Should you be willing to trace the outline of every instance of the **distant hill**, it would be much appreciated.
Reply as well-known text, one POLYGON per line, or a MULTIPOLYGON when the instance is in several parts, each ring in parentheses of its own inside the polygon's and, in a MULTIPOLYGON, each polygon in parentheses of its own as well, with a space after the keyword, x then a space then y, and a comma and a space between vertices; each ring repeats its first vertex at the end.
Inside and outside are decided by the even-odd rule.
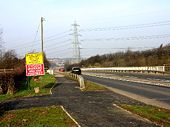
POLYGON ((161 66, 165 64, 170 64, 170 44, 163 46, 162 44, 160 47, 149 50, 141 51, 134 51, 128 50, 125 52, 120 52, 108 54, 102 55, 97 55, 81 61, 79 66, 86 67, 117 67, 134 66, 161 66))

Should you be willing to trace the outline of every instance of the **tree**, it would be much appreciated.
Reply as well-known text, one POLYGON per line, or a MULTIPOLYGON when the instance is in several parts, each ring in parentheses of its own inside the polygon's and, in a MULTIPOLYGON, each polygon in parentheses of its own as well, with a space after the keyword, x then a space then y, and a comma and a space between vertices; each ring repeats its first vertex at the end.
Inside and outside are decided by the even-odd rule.
POLYGON ((80 63, 80 65, 82 65, 85 67, 104 67, 111 66, 115 67, 126 66, 161 66, 165 64, 170 64, 170 44, 169 44, 165 46, 162 45, 158 48, 148 50, 144 51, 132 51, 128 49, 125 53, 123 52, 119 52, 111 54, 99 55, 93 56, 89 58, 86 60, 82 60, 80 63))
POLYGON ((2 44, 3 42, 2 37, 3 31, 0 27, 0 61, 2 58, 3 53, 2 44))
POLYGON ((18 62, 19 59, 18 59, 16 54, 14 50, 10 50, 6 52, 5 52, 3 56, 2 57, 1 61, 0 62, 0 68, 3 69, 10 69, 14 68, 14 67, 18 62))
POLYGON ((45 68, 49 68, 50 66, 50 62, 48 61, 45 53, 43 53, 44 60, 44 64, 45 68))
MULTIPOLYGON (((9 94, 13 94, 16 88, 17 88, 18 83, 15 82, 18 81, 18 78, 24 76, 25 76, 25 60, 23 59, 19 59, 16 54, 14 50, 10 50, 4 53, 0 62, 0 69, 12 69, 14 70, 6 73, 0 73, 0 91, 1 95, 3 92, 3 94, 7 93, 9 94)), ((18 87, 22 87, 20 86, 19 86, 18 87)))

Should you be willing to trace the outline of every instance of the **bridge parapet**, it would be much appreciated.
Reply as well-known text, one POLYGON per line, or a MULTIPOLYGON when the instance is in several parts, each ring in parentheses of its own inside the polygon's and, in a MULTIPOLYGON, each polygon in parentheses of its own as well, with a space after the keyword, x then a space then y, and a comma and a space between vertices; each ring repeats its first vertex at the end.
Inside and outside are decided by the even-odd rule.
POLYGON ((168 69, 170 72, 170 68, 167 69, 166 67, 168 66, 146 66, 144 67, 112 67, 96 68, 83 68, 80 70, 85 71, 93 71, 108 72, 149 72, 147 73, 151 72, 158 73, 163 73, 168 72, 168 69))

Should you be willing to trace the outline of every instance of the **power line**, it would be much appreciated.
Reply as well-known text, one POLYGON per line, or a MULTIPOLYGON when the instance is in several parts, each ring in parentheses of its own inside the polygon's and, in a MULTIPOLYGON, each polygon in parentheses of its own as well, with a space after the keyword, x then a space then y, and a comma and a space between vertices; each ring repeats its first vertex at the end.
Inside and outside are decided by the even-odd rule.
POLYGON ((59 50, 61 51, 57 50, 53 50, 47 51, 47 53, 51 53, 55 52, 56 53, 57 51, 57 54, 60 54, 64 52, 71 51, 71 49, 70 51, 67 47, 67 49, 59 50))
MULTIPOLYGON (((61 54, 65 52, 71 51, 71 50, 69 50, 69 48, 65 48, 65 47, 61 49, 57 49, 57 48, 60 48, 59 46, 58 47, 52 47, 52 48, 50 48, 48 47, 48 48, 45 48, 45 53, 48 55, 48 54, 55 54, 56 55, 56 52, 57 52, 57 54, 61 54), (64 48, 65 48, 65 49, 64 48), (56 50, 55 49, 56 49, 56 50)), ((25 53, 30 52, 31 53, 31 52, 36 52, 34 50, 28 50, 28 48, 26 46, 25 49, 23 48, 19 52, 22 54, 25 54, 25 53)), ((40 52, 40 47, 38 47, 40 52)), ((68 44, 67 44, 68 45, 68 44)))
POLYGON ((35 42, 39 31, 40 25, 41 24, 39 24, 35 34, 34 41, 33 40, 34 43, 32 43, 32 49, 35 50, 34 48, 34 44, 35 42))
POLYGON ((122 26, 108 27, 94 28, 81 29, 80 31, 82 32, 97 31, 106 31, 119 30, 134 29, 143 28, 152 27, 165 26, 170 25, 170 21, 168 20, 169 21, 165 21, 150 23, 143 24, 131 25, 122 26))
MULTIPOLYGON (((61 39, 66 38, 66 36, 61 36, 61 37, 50 39, 47 40, 48 39, 44 39, 47 41, 46 42, 51 42, 57 40, 59 41, 57 42, 62 42, 62 40, 58 40, 61 39)), ((71 40, 69 39, 65 40, 64 41, 66 41, 71 40)), ((49 44, 50 43, 48 43, 48 44, 49 44)))
MULTIPOLYGON (((69 43, 59 44, 60 45, 55 45, 47 46, 45 49, 45 51, 49 50, 58 49, 59 48, 68 46, 68 44, 72 45, 71 44, 69 41, 69 43)), ((22 48, 18 48, 18 47, 13 49, 18 50, 25 52, 25 53, 29 51, 30 52, 35 52, 35 49, 33 49, 27 46, 26 46, 22 48)), ((40 46, 36 46, 38 47, 36 48, 40 50, 40 46)))
MULTIPOLYGON (((111 41, 111 40, 125 40, 126 39, 126 40, 132 40, 132 39, 134 40, 134 39, 138 39, 139 40, 139 39, 152 39, 156 37, 156 38, 164 38, 164 37, 169 37, 170 35, 151 35, 152 36, 126 37, 126 38, 105 38, 105 39, 104 38, 102 39, 100 38, 100 39, 91 39, 89 40, 89 39, 87 39, 83 41, 111 41)), ((52 45, 47 47, 46 49, 48 49, 48 50, 57 49, 57 48, 61 48, 61 45, 63 47, 67 46, 69 44, 71 43, 69 41, 71 40, 66 40, 65 43, 61 43, 57 45, 52 45), (66 43, 66 42, 69 42, 69 43, 66 43), (51 49, 50 47, 52 47, 51 49)), ((97 50, 97 49, 104 49, 104 48, 91 48, 91 49, 94 49, 97 50)), ((25 47, 25 49, 24 48, 21 49, 22 50, 22 49, 25 50, 25 49, 28 49, 28 46, 25 47)), ((113 48, 113 49, 118 49, 118 48, 113 48)), ((124 48, 119 48, 119 49, 124 49, 124 48)), ((86 48, 82 48, 82 49, 86 49, 86 48)), ((106 48, 106 49, 109 49, 109 48, 106 48)), ((90 48, 89 48, 90 51, 90 48)), ((139 47, 140 48, 140 47, 139 47)), ((68 49, 67 49, 68 50, 68 49)), ((26 51, 25 51, 26 52, 26 51)))
POLYGON ((49 50, 54 49, 58 49, 56 48, 64 49, 62 48, 68 46, 68 44, 72 45, 70 44, 72 43, 68 42, 63 44, 57 45, 54 46, 54 45, 50 47, 45 48, 47 49, 51 49, 49 50))
MULTIPOLYGON (((55 37, 57 39, 59 39, 63 37, 63 36, 60 35, 64 34, 67 36, 70 34, 66 34, 65 33, 67 32, 65 31, 66 32, 61 32, 61 33, 55 34, 51 36, 45 37, 44 41, 45 40, 46 41, 51 41, 51 38, 55 37), (59 38, 57 38, 57 37, 58 37, 59 38)), ((23 44, 24 45, 28 44, 29 43, 33 43, 42 41, 39 39, 38 40, 30 41, 22 43, 22 44, 18 44, 18 46, 22 45, 23 44)), ((16 41, 12 42, 13 41, 7 43, 19 43, 24 41, 16 41)), ((68 32, 70 31, 66 31, 68 32)))
MULTIPOLYGON (((45 38, 45 42, 49 42, 50 43, 45 43, 46 48, 45 51, 47 51, 48 55, 51 52, 57 52, 60 54, 70 51, 69 48, 65 49, 63 49, 69 46, 67 45, 72 43, 70 43, 70 39, 64 40, 64 38, 67 38, 69 34, 66 34, 70 32, 70 31, 71 30, 67 31, 52 35, 45 38), (55 49, 57 50, 54 50, 55 49)), ((86 29, 81 29, 79 30, 83 32, 94 31, 105 31, 116 30, 135 29, 141 28, 152 27, 165 26, 170 25, 170 21, 161 21, 163 22, 158 22, 142 24, 132 25, 125 26, 107 27, 96 28, 86 29)), ((118 41, 122 40, 125 41, 134 40, 138 40, 153 39, 166 38, 170 37, 170 35, 168 34, 164 34, 162 35, 152 35, 146 36, 148 35, 142 36, 135 36, 125 37, 121 37, 95 38, 89 38, 91 39, 86 38, 83 40, 84 42, 93 41, 101 42, 102 41, 118 41)), ((117 49, 119 50, 124 49, 128 49, 126 48, 103 48, 105 47, 99 48, 95 47, 89 48, 80 48, 80 44, 78 39, 79 33, 78 35, 78 31, 77 27, 79 26, 76 22, 73 24, 72 25, 74 29, 73 34, 73 50, 74 58, 77 59, 77 62, 80 61, 81 57, 80 53, 80 49, 85 50, 102 50, 117 49)), ((23 51, 26 52, 27 52, 30 47, 32 42, 24 42, 26 43, 15 45, 15 49, 25 50, 23 51), (22 48, 22 44, 23 45, 24 48, 22 48)), ((38 32, 38 30, 37 29, 36 34, 33 43, 33 45, 37 47, 38 48, 40 48, 40 43, 34 43, 36 42, 40 42, 40 40, 36 40, 38 32)), ((134 49, 140 49, 143 47, 129 47, 127 48, 134 49)), ((33 49, 32 47, 31 51, 33 49)), ((39 25, 38 28, 39 30, 39 25)))
MULTIPOLYGON (((169 25, 170 25, 170 21, 164 21, 160 22, 156 22, 152 23, 140 24, 136 25, 122 26, 112 27, 102 28, 86 29, 81 30, 83 29, 80 30, 84 31, 98 31, 113 30, 119 30, 123 29, 136 28, 134 27, 138 28, 154 26, 169 25)), ((59 39, 66 37, 67 36, 62 34, 67 34, 66 33, 70 32, 70 30, 63 32, 49 36, 45 38, 46 43, 47 41, 51 41, 59 39), (56 37, 59 36, 61 37, 56 37), (62 36, 60 35, 64 35, 62 36)), ((29 41, 31 42, 22 43, 24 44, 20 44, 16 47, 18 47, 22 45, 28 45, 28 43, 31 44, 29 43, 34 43, 34 45, 38 45, 40 44, 34 42, 40 42, 40 40, 34 40, 33 42, 29 41)), ((135 38, 135 37, 132 39, 131 37, 130 39, 128 38, 124 39, 126 38, 122 39, 124 38, 117 38, 116 40, 138 40, 141 38, 135 38)), ((110 39, 113 40, 115 39, 110 39)))
POLYGON ((113 37, 107 38, 100 38, 86 39, 81 40, 84 41, 112 41, 112 40, 116 41, 125 40, 123 41, 134 40, 138 40, 153 39, 162 38, 166 38, 170 37, 170 35, 168 34, 164 34, 162 35, 157 35, 143 36, 138 36, 126 37, 112 38, 113 37))
POLYGON ((34 41, 32 42, 35 42, 39 31, 40 25, 41 24, 39 24, 35 34, 34 41))
MULTIPOLYGON (((68 56, 68 52, 71 52, 71 50, 67 49, 64 50, 59 52, 57 51, 53 51, 55 50, 51 51, 53 50, 46 52, 47 55, 52 55, 50 54, 55 55, 61 55, 67 53, 68 56)), ((70 53, 69 54, 70 56, 70 53)))
POLYGON ((114 48, 100 47, 97 47, 93 48, 80 48, 83 50, 99 50, 104 49, 102 50, 111 49, 147 49, 156 48, 154 47, 134 47, 120 48, 114 48))
MULTIPOLYGON (((170 35, 166 34, 167 35, 158 35, 144 36, 129 37, 115 38, 105 38, 91 39, 84 39, 84 41, 109 41, 116 40, 114 41, 125 40, 123 41, 128 40, 139 40, 148 39, 161 38, 170 37, 170 35)), ((50 50, 57 48, 61 48, 59 47, 63 46, 61 47, 65 46, 64 47, 68 45, 69 44, 70 44, 70 39, 68 40, 62 41, 61 43, 61 40, 59 45, 58 43, 55 45, 47 46, 47 49, 50 50), (65 43, 68 42, 69 42, 69 43, 65 43), (51 47, 53 48, 50 48, 51 47)), ((28 50, 29 48, 29 46, 28 45, 24 45, 24 46, 23 48, 19 47, 14 48, 14 49, 26 50, 24 51, 25 53, 27 48, 28 50)), ((41 44, 36 43, 37 46, 41 44)), ((33 50, 32 48, 31 51, 33 50)), ((84 49, 83 47, 82 49, 84 49)), ((80 50, 80 47, 79 48, 80 50)))
POLYGON ((67 32, 67 36, 68 34, 70 31, 71 30, 69 30, 56 34, 46 37, 48 38, 59 37, 57 36, 65 35, 67 32))
MULTIPOLYGON (((31 43, 25 44, 25 43, 21 45, 16 46, 18 45, 15 45, 15 47, 13 47, 10 48, 15 48, 16 47, 19 48, 26 47, 30 47, 28 46, 33 44, 31 43)), ((58 41, 58 43, 62 43, 68 41, 70 41, 70 39, 66 39, 68 40, 65 40, 61 41, 63 40, 58 41)), ((44 41, 47 42, 52 42, 52 40, 46 40, 48 41, 44 41)), ((40 43, 35 43, 34 46, 36 45, 40 45, 40 43)), ((58 39, 53 39, 53 41, 57 40, 58 39)), ((46 43, 47 45, 52 43, 46 43)), ((56 42, 55 41, 55 43, 56 43, 56 42)))

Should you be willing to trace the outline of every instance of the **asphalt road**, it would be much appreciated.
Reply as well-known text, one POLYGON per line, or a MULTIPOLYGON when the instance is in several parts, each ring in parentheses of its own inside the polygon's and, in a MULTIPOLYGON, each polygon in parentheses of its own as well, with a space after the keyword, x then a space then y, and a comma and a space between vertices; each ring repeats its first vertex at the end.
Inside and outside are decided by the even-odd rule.
MULTIPOLYGON (((127 73, 119 72, 105 72, 103 73, 110 74, 121 76, 128 76, 140 78, 149 79, 160 80, 169 81, 170 83, 170 75, 157 74, 153 74, 141 73, 131 73, 125 72, 127 73)), ((97 73, 101 73, 99 72, 94 72, 97 73)))
POLYGON ((108 86, 114 88, 128 92, 137 95, 150 99, 158 101, 162 103, 164 103, 170 106, 170 88, 157 86, 144 84, 140 83, 131 82, 125 81, 114 80, 112 79, 100 78, 89 76, 87 76, 83 75, 83 77, 87 80, 91 81, 108 86))

